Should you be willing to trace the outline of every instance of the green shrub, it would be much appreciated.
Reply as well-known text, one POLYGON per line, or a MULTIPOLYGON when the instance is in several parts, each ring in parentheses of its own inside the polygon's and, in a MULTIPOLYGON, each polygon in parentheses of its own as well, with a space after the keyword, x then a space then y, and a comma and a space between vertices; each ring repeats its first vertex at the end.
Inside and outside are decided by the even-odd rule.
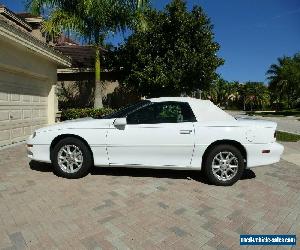
POLYGON ((71 109, 63 110, 61 114, 61 121, 69 120, 87 117, 98 118, 100 118, 105 115, 112 113, 115 110, 108 108, 96 108, 98 109, 90 108, 85 108, 81 109, 71 109))

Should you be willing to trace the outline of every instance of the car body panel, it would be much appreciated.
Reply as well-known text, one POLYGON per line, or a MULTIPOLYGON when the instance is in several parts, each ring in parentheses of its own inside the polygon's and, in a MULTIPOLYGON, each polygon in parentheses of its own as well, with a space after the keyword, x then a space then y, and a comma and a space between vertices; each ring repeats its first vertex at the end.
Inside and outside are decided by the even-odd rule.
POLYGON ((118 129, 114 128, 108 130, 107 143, 107 149, 109 157, 109 161, 110 165, 144 165, 156 167, 169 166, 175 166, 190 167, 195 142, 194 129, 193 123, 187 122, 183 123, 171 123, 126 125, 126 129, 118 129))

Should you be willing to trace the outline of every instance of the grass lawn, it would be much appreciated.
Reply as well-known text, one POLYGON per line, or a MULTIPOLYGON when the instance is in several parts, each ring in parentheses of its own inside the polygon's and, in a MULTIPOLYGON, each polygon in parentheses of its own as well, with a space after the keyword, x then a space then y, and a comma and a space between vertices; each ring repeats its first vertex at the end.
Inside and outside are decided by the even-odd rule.
POLYGON ((276 136, 278 141, 296 142, 300 140, 300 135, 290 133, 279 131, 276 132, 277 136, 276 136))
POLYGON ((257 112, 253 111, 245 112, 249 115, 259 115, 265 117, 276 117, 293 116, 300 117, 300 110, 295 110, 296 109, 292 110, 287 110, 272 112, 264 111, 266 112, 257 112))

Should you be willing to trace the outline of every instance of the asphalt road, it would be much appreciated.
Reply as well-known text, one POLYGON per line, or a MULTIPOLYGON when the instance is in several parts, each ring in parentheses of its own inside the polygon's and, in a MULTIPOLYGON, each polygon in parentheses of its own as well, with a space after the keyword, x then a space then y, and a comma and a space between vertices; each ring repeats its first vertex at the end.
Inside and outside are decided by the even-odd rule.
POLYGON ((278 126, 277 129, 281 131, 289 132, 291 133, 300 134, 300 121, 298 121, 299 117, 290 116, 284 117, 265 117, 256 115, 254 116, 247 116, 245 112, 243 111, 227 111, 227 112, 236 117, 243 117, 251 119, 255 119, 268 120, 277 122, 278 126))

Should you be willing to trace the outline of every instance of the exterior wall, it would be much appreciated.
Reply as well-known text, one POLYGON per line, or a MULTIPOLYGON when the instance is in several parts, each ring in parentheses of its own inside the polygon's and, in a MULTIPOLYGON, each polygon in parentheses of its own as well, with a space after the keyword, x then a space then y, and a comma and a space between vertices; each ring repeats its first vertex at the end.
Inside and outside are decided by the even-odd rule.
MULTIPOLYGON (((94 100, 94 88, 95 84, 93 80, 81 81, 57 81, 57 87, 58 93, 62 93, 67 92, 67 95, 61 94, 59 98, 60 105, 60 109, 70 108, 71 107, 75 108, 92 107, 94 100), (80 89, 78 86, 81 84, 80 89), (67 102, 70 106, 66 105, 67 102), (59 91, 63 89, 65 91, 59 91)), ((103 99, 104 100, 117 89, 119 85, 119 81, 112 81, 104 80, 101 85, 101 91, 103 99)))
POLYGON ((119 85, 119 82, 117 81, 104 81, 103 92, 103 96, 106 97, 107 97, 108 94, 112 94, 119 85))
POLYGON ((55 116, 57 109, 57 101, 55 93, 55 87, 57 80, 57 67, 71 67, 71 59, 64 56, 59 52, 34 35, 38 35, 37 32, 41 18, 36 18, 25 21, 3 6, 0 6, 0 147, 9 144, 16 143, 25 139, 37 128, 55 122, 55 116), (34 25, 31 27, 28 22, 34 25))
POLYGON ((56 70, 56 64, 45 59, 38 54, 25 47, 21 46, 6 39, 0 38, 0 146, 17 142, 25 139, 37 128, 55 122, 55 117, 57 110, 57 99, 55 93, 55 88, 57 79, 56 70))
POLYGON ((56 94, 56 83, 54 83, 50 82, 50 90, 48 96, 48 124, 52 124, 55 123, 56 114, 58 111, 58 100, 56 94))
POLYGON ((46 39, 41 32, 40 28, 36 29, 33 29, 31 32, 32 35, 38 39, 44 42, 46 42, 46 39))
POLYGON ((6 64, 4 65, 10 66, 18 70, 26 73, 27 72, 30 74, 40 78, 46 78, 56 83, 57 75, 56 71, 57 67, 56 64, 47 60, 36 52, 32 51, 21 45, 12 42, 6 39, 0 39, 0 65, 6 64))
MULTIPOLYGON (((48 107, 48 123, 53 123, 55 120, 55 115, 57 111, 57 99, 55 93, 55 88, 57 80, 57 76, 56 71, 57 67, 55 63, 49 61, 40 56, 36 53, 34 53, 27 49, 8 42, 7 40, 0 40, 0 72, 2 71, 10 72, 17 75, 20 78, 29 78, 34 79, 33 81, 46 91, 47 95, 48 107)), ((8 83, 15 79, 7 79, 8 83)), ((23 82, 19 79, 20 83, 23 82)))

